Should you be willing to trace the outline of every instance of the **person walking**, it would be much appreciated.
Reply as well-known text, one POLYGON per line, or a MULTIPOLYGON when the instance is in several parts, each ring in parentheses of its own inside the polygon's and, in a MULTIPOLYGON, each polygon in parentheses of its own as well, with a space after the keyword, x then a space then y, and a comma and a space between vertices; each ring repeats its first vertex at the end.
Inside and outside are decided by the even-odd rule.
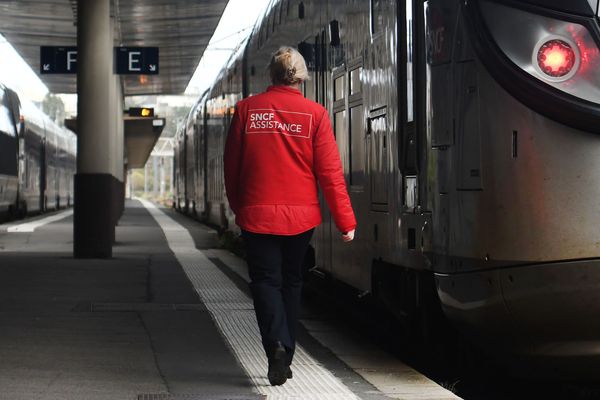
POLYGON ((315 227, 322 223, 317 184, 320 186, 343 241, 353 241, 356 223, 343 174, 340 157, 333 133, 328 112, 324 107, 304 97, 299 89, 301 84, 309 78, 304 58, 292 47, 282 47, 272 55, 268 70, 272 83, 266 91, 238 102, 227 136, 224 157, 226 195, 245 243, 252 296, 263 345, 268 361, 268 378, 271 385, 283 385, 292 375, 290 367, 295 350, 296 328, 299 316, 302 281, 302 263, 315 227))

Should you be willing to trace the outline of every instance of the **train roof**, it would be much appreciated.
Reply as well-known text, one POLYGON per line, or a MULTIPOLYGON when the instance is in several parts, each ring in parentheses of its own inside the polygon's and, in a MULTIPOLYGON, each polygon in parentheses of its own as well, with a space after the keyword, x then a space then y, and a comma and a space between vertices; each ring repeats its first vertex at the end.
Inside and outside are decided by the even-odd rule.
POLYGON ((235 64, 242 59, 245 50, 250 40, 250 36, 249 36, 243 40, 234 51, 218 74, 208 91, 208 95, 205 101, 217 95, 221 94, 221 88, 222 82, 226 80, 229 75, 231 70, 235 68, 235 64))
POLYGON ((15 93, 17 98, 16 104, 14 106, 18 107, 18 114, 23 121, 28 124, 33 124, 56 136, 67 138, 73 140, 76 138, 76 134, 70 130, 57 124, 34 103, 28 99, 21 96, 5 84, 0 83, 0 88, 5 91, 11 91, 15 93))
POLYGON ((207 90, 200 96, 196 102, 192 105, 188 114, 184 121, 181 123, 184 128, 189 129, 191 125, 193 125, 198 115, 201 111, 204 103, 204 99, 208 91, 207 90))
POLYGON ((209 90, 209 95, 207 99, 215 97, 217 95, 221 94, 221 85, 227 78, 230 74, 231 69, 235 68, 235 64, 241 60, 248 46, 249 46, 256 40, 255 38, 263 25, 266 23, 266 18, 276 4, 282 2, 279 0, 271 0, 268 5, 258 17, 254 24, 250 35, 247 36, 238 46, 231 55, 215 79, 209 90))

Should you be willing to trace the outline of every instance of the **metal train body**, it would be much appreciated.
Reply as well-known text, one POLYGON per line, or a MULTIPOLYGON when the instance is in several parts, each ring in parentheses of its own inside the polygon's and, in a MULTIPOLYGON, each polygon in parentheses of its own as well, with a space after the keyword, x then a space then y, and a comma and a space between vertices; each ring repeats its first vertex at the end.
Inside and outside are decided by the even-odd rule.
POLYGON ((41 212, 73 205, 73 188, 76 165, 76 137, 74 133, 58 126, 30 102, 20 97, 13 91, 1 85, 0 86, 0 215, 20 216, 33 212, 41 212))
POLYGON ((223 143, 236 100, 263 91, 269 83, 265 68, 273 51, 283 44, 299 46, 309 65, 312 79, 304 84, 304 94, 329 108, 349 190, 358 221, 356 241, 343 244, 324 206, 324 220, 313 238, 317 269, 383 301, 399 316, 412 321, 425 321, 432 304, 440 303, 446 316, 463 332, 491 352, 534 362, 552 360, 563 366, 584 361, 597 362, 600 351, 600 319, 594 318, 600 310, 600 182, 599 65, 600 31, 593 1, 489 0, 468 1, 448 0, 342 0, 314 1, 274 0, 247 43, 234 55, 209 92, 201 97, 180 137, 193 137, 194 149, 189 152, 183 140, 178 141, 177 205, 194 204, 200 218, 229 229, 236 229, 225 198, 222 165, 223 143), (573 75, 565 80, 548 79, 535 64, 540 41, 558 38, 576 46, 580 60, 573 75))

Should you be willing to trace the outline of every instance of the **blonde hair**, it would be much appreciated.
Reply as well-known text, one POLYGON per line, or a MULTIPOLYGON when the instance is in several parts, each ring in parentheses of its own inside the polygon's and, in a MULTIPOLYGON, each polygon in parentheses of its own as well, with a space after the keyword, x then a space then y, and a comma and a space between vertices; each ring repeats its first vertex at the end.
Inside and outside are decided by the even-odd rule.
POLYGON ((303 56, 294 48, 287 46, 282 46, 274 53, 268 67, 272 83, 277 84, 292 85, 309 79, 308 71, 303 56))

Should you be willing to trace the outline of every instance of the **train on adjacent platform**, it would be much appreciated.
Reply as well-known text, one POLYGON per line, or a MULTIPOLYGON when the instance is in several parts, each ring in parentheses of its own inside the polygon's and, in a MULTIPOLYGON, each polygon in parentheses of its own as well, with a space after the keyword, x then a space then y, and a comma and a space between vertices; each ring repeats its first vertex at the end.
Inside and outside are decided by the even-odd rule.
POLYGON ((76 159, 77 141, 74 133, 57 125, 31 102, 21 97, 13 90, 0 84, 0 217, 4 219, 21 217, 29 213, 37 213, 72 206, 74 201, 74 176, 76 168, 76 159))
POLYGON ((584 370, 594 377, 600 358, 600 230, 600 36, 597 0, 368 0, 273 0, 246 43, 240 46, 212 86, 201 96, 177 134, 175 206, 208 222, 235 231, 234 217, 227 203, 223 181, 223 146, 236 101, 265 90, 269 83, 265 68, 273 52, 281 45, 296 45, 305 56, 312 78, 302 85, 305 96, 325 106, 330 112, 351 199, 358 219, 356 240, 349 245, 340 241, 327 210, 313 240, 316 269, 380 300, 401 318, 427 329, 428 317, 437 305, 454 325, 483 349, 527 367, 527 372, 555 370, 560 377, 584 370))

